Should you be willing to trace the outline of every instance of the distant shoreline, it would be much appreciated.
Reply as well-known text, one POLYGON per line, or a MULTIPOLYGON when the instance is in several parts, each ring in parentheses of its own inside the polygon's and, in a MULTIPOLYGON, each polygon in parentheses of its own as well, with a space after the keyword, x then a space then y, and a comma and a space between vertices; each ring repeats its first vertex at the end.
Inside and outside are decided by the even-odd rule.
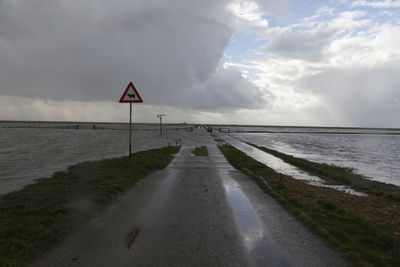
MULTIPOLYGON (((120 124, 129 124, 129 122, 93 122, 73 121, 26 121, 4 120, 0 120, 0 123, 45 123, 64 124, 113 124, 111 125, 120 124)), ((155 123, 154 123, 132 122, 134 123, 132 124, 147 125, 159 125, 159 122, 155 123)), ((193 124, 183 123, 164 123, 163 121, 163 125, 191 125, 193 124)))
POLYGON ((346 129, 367 130, 383 130, 396 131, 400 131, 400 128, 395 128, 391 127, 389 128, 369 127, 354 127, 326 126, 297 126, 267 125, 246 125, 226 124, 208 124, 206 125, 213 126, 236 127, 250 127, 271 128, 296 128, 317 129, 346 129))
MULTIPOLYGON (((400 126, 399 128, 389 127, 361 127, 353 126, 355 127, 345 126, 304 126, 282 125, 263 125, 229 124, 218 124, 196 123, 190 123, 182 122, 180 123, 176 122, 174 123, 162 123, 165 125, 200 125, 211 126, 218 127, 216 126, 227 127, 249 127, 272 128, 294 128, 317 129, 342 129, 365 130, 377 130, 396 131, 400 131, 400 126)), ((0 123, 55 123, 59 124, 63 123, 86 124, 128 124, 128 122, 112 122, 90 121, 86 121, 88 122, 82 121, 39 121, 31 120, 33 121, 17 120, 0 120, 0 123)), ((152 125, 158 125, 158 122, 135 122, 135 124, 152 125)))

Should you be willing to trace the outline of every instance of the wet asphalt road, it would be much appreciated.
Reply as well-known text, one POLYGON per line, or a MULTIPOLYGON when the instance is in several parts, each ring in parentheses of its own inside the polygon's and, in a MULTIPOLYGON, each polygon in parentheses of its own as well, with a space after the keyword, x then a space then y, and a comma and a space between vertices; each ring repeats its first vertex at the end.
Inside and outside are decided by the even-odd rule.
POLYGON ((346 266, 344 259, 281 208, 274 200, 260 190, 254 183, 241 173, 233 169, 220 152, 212 138, 205 132, 200 133, 189 143, 184 143, 182 148, 168 168, 154 173, 144 180, 140 181, 114 204, 97 217, 92 219, 32 266, 346 266), (210 155, 206 157, 194 156, 191 152, 195 145, 207 145, 210 155))

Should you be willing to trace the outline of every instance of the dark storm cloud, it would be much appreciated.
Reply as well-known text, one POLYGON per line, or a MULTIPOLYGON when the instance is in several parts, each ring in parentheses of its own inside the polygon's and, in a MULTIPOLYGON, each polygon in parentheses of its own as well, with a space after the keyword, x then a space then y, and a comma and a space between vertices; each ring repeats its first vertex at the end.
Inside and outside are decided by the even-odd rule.
POLYGON ((224 50, 234 32, 231 22, 231 14, 225 10, 226 1, 187 1, 183 0, 161 1, 150 0, 136 1, 99 1, 13 0, 0 0, 0 90, 2 95, 44 98, 55 100, 77 100, 82 101, 117 100, 129 81, 133 81, 147 104, 164 105, 179 107, 196 107, 200 109, 213 109, 258 108, 264 104, 259 88, 241 76, 241 72, 222 68, 221 62, 224 50))
POLYGON ((230 107, 236 107, 246 109, 254 109, 265 106, 265 101, 262 94, 252 82, 242 77, 239 71, 234 68, 228 68, 226 69, 220 68, 214 73, 213 73, 207 81, 194 90, 194 95, 196 99, 203 100, 203 102, 198 102, 194 104, 194 108, 199 108, 214 109, 220 111, 228 111, 230 107))

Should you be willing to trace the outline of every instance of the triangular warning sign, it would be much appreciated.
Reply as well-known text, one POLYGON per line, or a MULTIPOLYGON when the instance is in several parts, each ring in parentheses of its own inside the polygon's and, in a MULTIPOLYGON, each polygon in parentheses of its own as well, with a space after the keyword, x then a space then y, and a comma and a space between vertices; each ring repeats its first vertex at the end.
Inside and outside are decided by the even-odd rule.
POLYGON ((134 86, 132 82, 129 83, 129 84, 122 95, 119 101, 121 103, 142 103, 143 101, 141 97, 134 86))

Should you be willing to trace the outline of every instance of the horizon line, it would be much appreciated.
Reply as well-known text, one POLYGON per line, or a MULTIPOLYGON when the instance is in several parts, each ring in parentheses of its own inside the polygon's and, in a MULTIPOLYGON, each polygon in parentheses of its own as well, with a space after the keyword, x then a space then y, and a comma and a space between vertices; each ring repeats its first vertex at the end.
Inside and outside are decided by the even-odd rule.
MULTIPOLYGON (((182 122, 169 122, 167 123, 162 123, 165 125, 174 125, 178 124, 195 125, 225 126, 238 127, 252 127, 285 128, 313 128, 336 129, 368 129, 375 130, 373 129, 392 130, 400 130, 400 128, 392 127, 386 127, 352 126, 332 126, 294 125, 272 125, 264 124, 266 125, 248 124, 240 124, 218 123, 204 123, 182 122)), ((48 120, 50 121, 42 120, 0 120, 0 123, 77 123, 84 124, 82 123, 93 124, 129 124, 129 122, 115 122, 93 121, 58 121, 48 120)), ((160 124, 157 122, 135 122, 132 124, 160 124)))

